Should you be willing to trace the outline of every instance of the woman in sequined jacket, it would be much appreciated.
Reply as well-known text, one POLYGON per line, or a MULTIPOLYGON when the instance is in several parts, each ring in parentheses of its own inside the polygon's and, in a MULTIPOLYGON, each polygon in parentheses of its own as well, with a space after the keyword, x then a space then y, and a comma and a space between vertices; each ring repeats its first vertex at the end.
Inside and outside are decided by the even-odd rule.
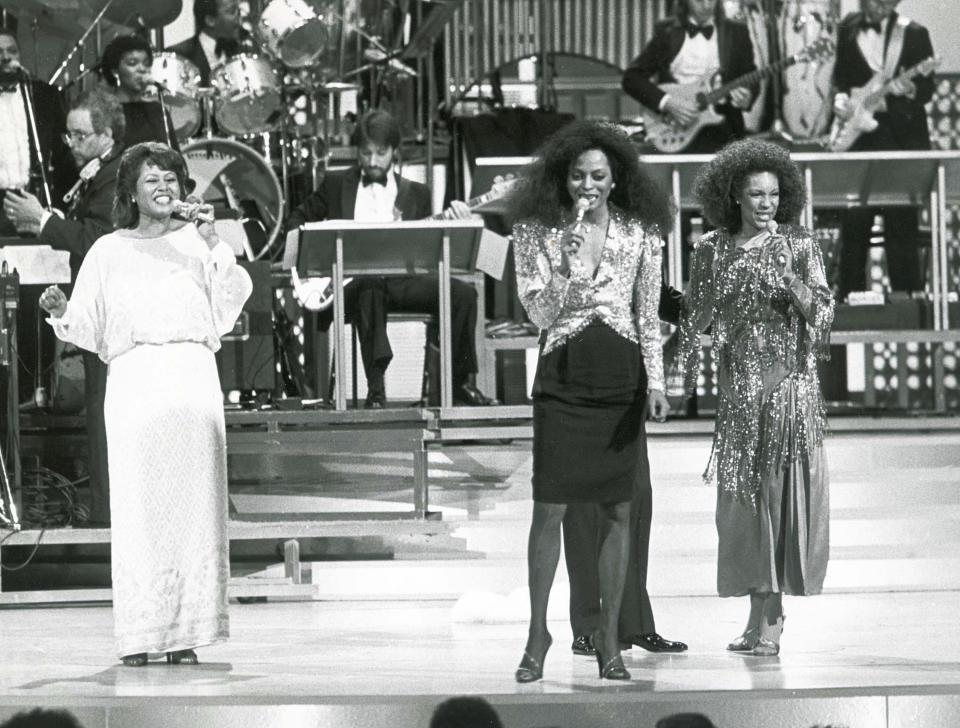
POLYGON ((658 311, 661 283, 661 232, 670 226, 669 199, 641 169, 637 154, 622 130, 606 123, 578 122, 566 126, 545 142, 512 199, 513 241, 520 299, 532 322, 541 329, 541 352, 534 389, 533 510, 528 549, 531 620, 525 652, 515 677, 519 683, 541 679, 544 659, 552 640, 547 630, 547 605, 560 551, 561 525, 568 503, 596 503, 600 514, 598 562, 602 625, 593 636, 600 677, 624 680, 630 677, 620 657, 617 625, 628 559, 630 501, 638 471, 645 410, 661 420, 669 409, 665 396, 658 311))
POLYGON ((819 245, 808 230, 793 224, 802 209, 805 195, 801 174, 784 149, 769 143, 745 139, 726 146, 701 172, 694 187, 706 217, 717 229, 701 238, 692 256, 689 309, 682 326, 688 392, 694 388, 699 371, 699 336, 709 325, 715 362, 718 401, 713 449, 705 478, 717 477, 718 589, 720 596, 750 596, 750 612, 745 631, 727 649, 762 656, 778 654, 784 619, 781 595, 811 595, 821 592, 829 551, 828 475, 823 445, 825 422, 816 362, 826 357, 834 304, 826 283, 819 245))

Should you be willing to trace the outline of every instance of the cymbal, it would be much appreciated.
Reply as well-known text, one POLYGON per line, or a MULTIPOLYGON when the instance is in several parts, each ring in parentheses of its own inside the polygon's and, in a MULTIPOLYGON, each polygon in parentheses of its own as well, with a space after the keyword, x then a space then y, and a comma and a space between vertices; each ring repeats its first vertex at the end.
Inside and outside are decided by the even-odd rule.
POLYGON ((182 10, 182 0, 114 0, 112 4, 106 13, 106 17, 115 22, 128 26, 136 26, 138 21, 148 28, 160 28, 174 21, 180 14, 182 10))

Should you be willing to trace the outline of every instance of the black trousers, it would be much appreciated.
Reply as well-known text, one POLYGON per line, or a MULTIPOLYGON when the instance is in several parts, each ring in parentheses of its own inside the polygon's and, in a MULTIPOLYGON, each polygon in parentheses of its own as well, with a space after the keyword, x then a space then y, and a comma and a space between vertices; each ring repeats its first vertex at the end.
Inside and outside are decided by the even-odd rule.
POLYGON ((841 300, 852 291, 867 290, 867 272, 870 231, 874 215, 879 212, 884 217, 884 244, 890 281, 892 290, 909 292, 921 290, 922 282, 917 245, 918 217, 917 209, 912 207, 889 207, 885 208, 860 208, 845 210, 841 213, 841 244, 839 264, 841 300))
POLYGON ((106 524, 110 521, 109 483, 106 433, 104 419, 104 405, 108 367, 96 354, 86 351, 82 352, 85 380, 85 399, 88 448, 88 468, 90 479, 90 521, 106 524))
MULTIPOLYGON (((564 552, 570 587, 570 622, 574 635, 590 635, 599 627, 601 614, 598 566, 599 548, 599 507, 593 504, 571 503, 567 507, 563 522, 564 552)), ((619 620, 619 636, 623 638, 656 631, 652 608, 646 586, 652 511, 652 490, 645 427, 642 423, 639 460, 633 487, 630 517, 629 560, 619 620)))
MULTIPOLYGON (((362 361, 369 386, 382 386, 383 375, 393 357, 393 352, 387 334, 387 313, 395 312, 439 315, 439 301, 438 278, 435 274, 416 276, 377 278, 357 278, 345 287, 345 316, 356 328, 362 361)), ((474 335, 476 326, 478 305, 476 288, 458 279, 451 279, 451 326, 453 385, 457 387, 478 370, 474 335)), ((428 334, 435 345, 439 343, 438 327, 428 327, 428 334)))

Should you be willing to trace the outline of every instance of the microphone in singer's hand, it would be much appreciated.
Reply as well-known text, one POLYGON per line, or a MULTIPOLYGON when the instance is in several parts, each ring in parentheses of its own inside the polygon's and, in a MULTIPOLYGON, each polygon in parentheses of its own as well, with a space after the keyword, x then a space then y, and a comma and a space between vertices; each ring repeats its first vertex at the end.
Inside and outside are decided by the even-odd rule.
POLYGON ((197 221, 198 215, 201 205, 200 203, 193 203, 180 200, 174 200, 171 205, 173 209, 173 214, 189 221, 197 221))
POLYGON ((576 218, 576 223, 581 223, 584 218, 586 210, 590 207, 590 202, 587 198, 579 197, 576 202, 577 211, 576 218))
MULTIPOLYGON (((775 220, 771 219, 766 224, 767 230, 771 236, 776 236, 778 228, 778 224, 775 220)), ((786 265, 786 256, 782 253, 778 255, 776 260, 778 265, 782 267, 786 265)))

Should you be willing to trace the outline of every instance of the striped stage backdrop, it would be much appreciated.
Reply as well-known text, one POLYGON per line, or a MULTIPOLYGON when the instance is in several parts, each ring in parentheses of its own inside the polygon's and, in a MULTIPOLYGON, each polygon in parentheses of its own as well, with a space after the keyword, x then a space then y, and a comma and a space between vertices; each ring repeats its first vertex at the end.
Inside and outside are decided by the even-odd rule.
POLYGON ((671 0, 468 0, 454 14, 445 31, 444 39, 446 78, 445 95, 448 103, 480 79, 504 64, 540 52, 575 54, 603 61, 623 70, 638 54, 643 45, 652 35, 655 22, 666 17, 671 0))

